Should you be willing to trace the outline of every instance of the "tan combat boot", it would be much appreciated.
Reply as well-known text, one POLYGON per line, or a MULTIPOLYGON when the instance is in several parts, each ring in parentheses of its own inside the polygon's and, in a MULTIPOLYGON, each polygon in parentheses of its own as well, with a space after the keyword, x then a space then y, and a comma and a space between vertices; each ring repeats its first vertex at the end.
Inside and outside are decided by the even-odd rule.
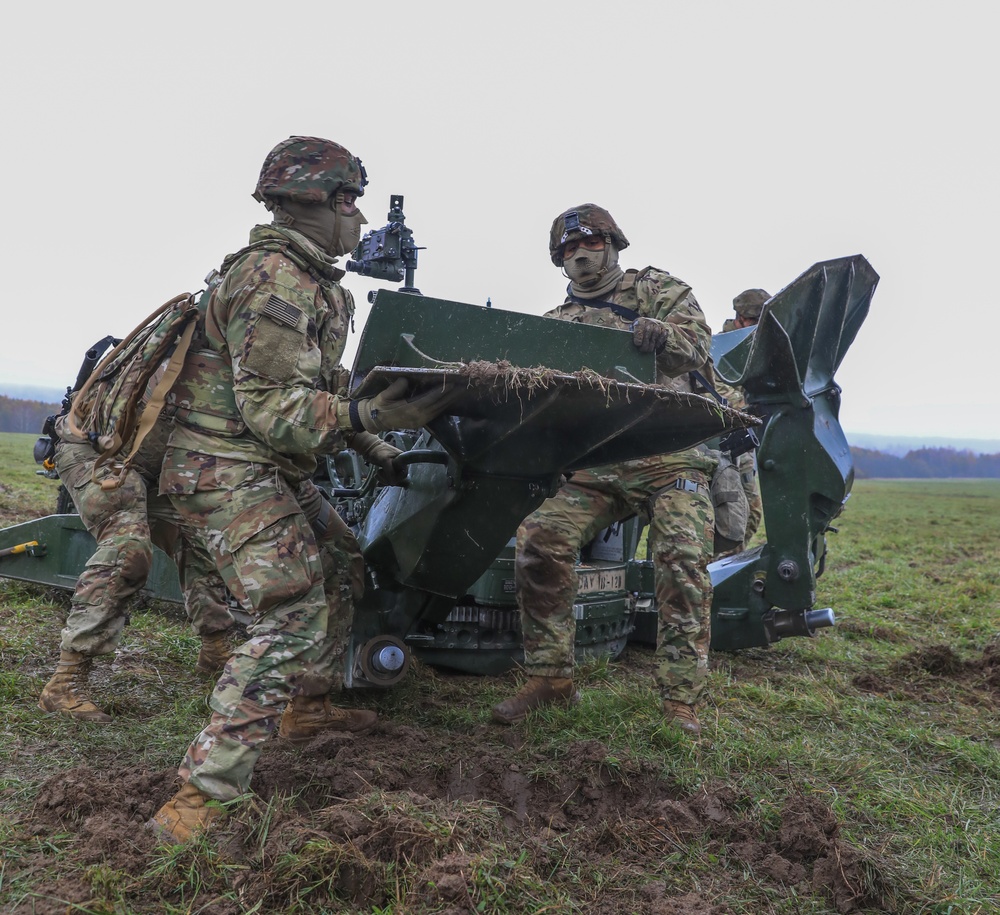
POLYGON ((232 654, 233 649, 229 629, 201 636, 201 646, 195 667, 197 672, 207 676, 216 676, 222 671, 232 654))
POLYGON ((374 726, 378 717, 376 712, 368 710, 346 709, 332 706, 328 696, 316 697, 297 695, 287 705, 282 715, 278 735, 294 744, 304 742, 324 731, 338 731, 358 734, 366 732, 374 726))
POLYGON ((86 695, 87 683, 93 659, 77 652, 61 651, 56 670, 53 676, 43 689, 38 702, 39 707, 46 712, 56 713, 80 720, 102 723, 110 723, 112 718, 95 705, 86 695))
POLYGON ((662 706, 665 722, 695 736, 701 735, 701 726, 693 705, 671 700, 663 700, 662 706))
POLYGON ((492 713, 494 720, 506 724, 512 724, 522 720, 530 710, 553 703, 576 704, 580 699, 580 694, 575 690, 572 678, 537 676, 529 676, 517 694, 494 707, 492 713))
POLYGON ((180 843, 188 841, 195 832, 205 830, 216 820, 223 816, 225 812, 218 804, 209 804, 213 799, 188 782, 183 785, 180 789, 146 824, 163 842, 180 843))

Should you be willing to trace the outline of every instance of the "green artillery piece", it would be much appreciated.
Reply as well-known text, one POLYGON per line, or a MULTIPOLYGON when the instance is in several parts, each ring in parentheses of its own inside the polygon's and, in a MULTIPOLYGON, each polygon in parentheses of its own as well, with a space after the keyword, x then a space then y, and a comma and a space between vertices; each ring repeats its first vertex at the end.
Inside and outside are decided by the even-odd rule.
MULTIPOLYGON (((835 623, 832 609, 815 609, 815 587, 826 560, 826 534, 848 500, 853 481, 853 461, 839 421, 840 390, 833 377, 867 314, 878 277, 864 257, 857 256, 816 264, 766 303, 758 326, 714 336, 713 359, 726 382, 744 387, 750 411, 765 418, 757 455, 767 543, 716 561, 709 568, 714 587, 712 614, 712 650, 729 650, 766 646, 786 636, 808 636, 835 623)), ((578 568, 576 655, 579 660, 593 655, 618 655, 629 641, 655 645, 658 614, 654 599, 652 561, 636 556, 641 531, 636 518, 605 532, 584 548, 578 568)), ((472 672, 497 674, 523 659, 514 589, 514 557, 512 541, 440 625, 415 625, 407 641, 428 662, 472 672)))
MULTIPOLYGON (((359 536, 369 572, 366 592, 357 603, 345 682, 354 686, 390 686, 405 674, 412 653, 428 662, 476 673, 499 673, 521 660, 520 631, 513 590, 513 536, 522 519, 558 488, 562 475, 572 470, 682 449, 746 428, 763 429, 758 455, 767 544, 713 563, 713 648, 726 650, 765 645, 788 635, 808 636, 833 622, 832 611, 815 609, 815 580, 824 566, 826 533, 846 502, 854 478, 850 451, 838 421, 840 390, 832 378, 866 315, 878 278, 863 256, 817 264, 766 303, 758 327, 716 336, 714 350, 717 367, 727 382, 743 386, 755 417, 722 406, 710 398, 677 393, 654 385, 654 357, 636 351, 629 333, 392 291, 379 291, 361 338, 351 377, 351 396, 370 396, 402 376, 417 390, 441 385, 459 391, 449 412, 421 431, 388 434, 405 452, 410 474, 405 488, 380 488, 359 457, 348 451, 326 461, 324 485, 359 536)), ((634 557, 640 533, 634 519, 586 548, 579 567, 577 654, 618 655, 629 639, 650 640, 656 621, 650 561, 634 557)), ((55 515, 0 531, 0 575, 70 589, 95 547, 76 515, 55 515), (2 551, 32 541, 39 545, 8 556, 2 551)), ((146 592, 158 599, 181 602, 175 569, 158 550, 146 592)))
POLYGON ((626 332, 390 292, 379 292, 360 342, 351 382, 351 396, 370 396, 402 376, 415 387, 441 386, 458 390, 458 401, 411 443, 408 486, 384 489, 359 510, 352 493, 342 508, 359 526, 359 539, 373 579, 355 614, 353 683, 374 683, 400 675, 410 647, 419 647, 447 617, 508 544, 521 521, 557 488, 563 472, 687 447, 758 421, 698 395, 681 394, 655 385, 654 356, 637 352, 626 332))

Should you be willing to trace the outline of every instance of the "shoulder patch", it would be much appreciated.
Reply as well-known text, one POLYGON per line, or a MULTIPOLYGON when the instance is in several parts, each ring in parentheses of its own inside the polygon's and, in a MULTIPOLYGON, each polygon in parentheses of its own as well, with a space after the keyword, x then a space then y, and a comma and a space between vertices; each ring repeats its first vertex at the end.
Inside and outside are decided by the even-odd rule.
POLYGON ((268 298, 261 312, 279 324, 296 328, 303 313, 302 310, 272 293, 268 298))

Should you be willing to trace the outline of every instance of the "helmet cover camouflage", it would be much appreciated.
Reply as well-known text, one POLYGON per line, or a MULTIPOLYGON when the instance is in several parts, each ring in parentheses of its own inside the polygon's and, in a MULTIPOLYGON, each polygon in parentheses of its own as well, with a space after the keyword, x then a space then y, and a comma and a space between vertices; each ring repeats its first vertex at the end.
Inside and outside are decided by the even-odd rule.
POLYGON ((733 305, 735 312, 739 315, 750 318, 759 318, 763 305, 770 297, 769 293, 762 289, 747 289, 734 298, 733 305))
POLYGON ((563 263, 562 250, 570 235, 575 234, 589 235, 594 234, 601 235, 614 244, 618 252, 629 246, 629 242, 608 211, 592 203, 587 203, 564 211, 554 220, 550 232, 549 249, 552 262, 557 266, 561 267, 563 263))
POLYGON ((363 195, 367 176, 360 159, 356 158, 344 147, 325 138, 293 136, 275 146, 265 158, 253 196, 257 200, 288 198, 301 203, 316 204, 325 202, 340 189, 347 189, 359 196, 363 195))

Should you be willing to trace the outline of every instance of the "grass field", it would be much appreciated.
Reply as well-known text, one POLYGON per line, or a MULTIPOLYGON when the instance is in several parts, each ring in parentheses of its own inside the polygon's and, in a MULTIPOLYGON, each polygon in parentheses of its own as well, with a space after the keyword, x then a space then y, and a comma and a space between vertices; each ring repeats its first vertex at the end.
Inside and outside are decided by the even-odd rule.
MULTIPOLYGON (((811 639, 788 639, 771 648, 714 656, 704 737, 695 745, 660 726, 649 651, 630 647, 620 659, 581 670, 582 704, 545 712, 512 729, 491 725, 488 709, 510 691, 516 679, 456 676, 419 666, 388 692, 350 692, 344 702, 378 709, 381 721, 371 736, 320 738, 298 750, 272 740, 258 764, 253 795, 234 803, 223 828, 188 847, 159 848, 141 826, 173 791, 176 764, 205 719, 209 685, 192 672, 197 643, 183 621, 154 607, 136 607, 116 658, 96 678, 95 696, 116 718, 103 728, 47 717, 34 703, 54 664, 66 595, 0 578, 0 695, 4 711, 0 766, 0 911, 14 913, 364 913, 368 915, 447 913, 611 913, 615 915, 787 915, 862 912, 908 915, 987 915, 1000 909, 1000 481, 859 481, 831 539, 827 571, 819 581, 817 606, 833 606, 839 624, 811 639)), ((49 512, 57 483, 36 477, 29 453, 34 436, 0 435, 0 527, 49 512)))

